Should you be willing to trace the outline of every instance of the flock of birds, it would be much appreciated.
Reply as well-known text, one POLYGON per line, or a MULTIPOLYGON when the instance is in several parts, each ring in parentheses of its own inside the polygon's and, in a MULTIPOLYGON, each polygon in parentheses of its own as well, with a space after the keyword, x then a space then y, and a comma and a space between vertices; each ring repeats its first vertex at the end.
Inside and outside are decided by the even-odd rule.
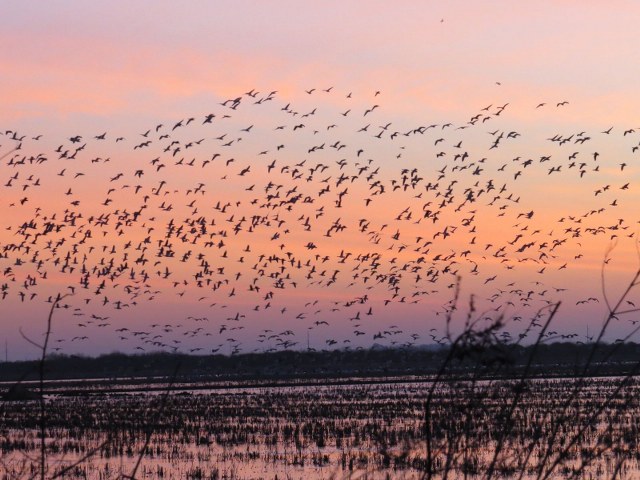
MULTIPOLYGON (((635 128, 606 127, 597 132, 575 131, 556 133, 539 144, 547 152, 538 156, 518 151, 533 138, 505 126, 510 103, 482 107, 464 122, 404 125, 393 116, 385 117, 381 91, 359 96, 331 88, 306 90, 297 104, 281 100, 276 92, 249 91, 221 102, 206 114, 156 123, 137 133, 121 135, 110 131, 73 133, 58 143, 44 135, 6 129, 0 137, 0 224, 0 303, 20 317, 16 323, 26 330, 42 329, 41 319, 23 313, 32 305, 59 301, 52 341, 54 351, 70 352, 86 341, 98 350, 179 351, 202 354, 285 349, 355 348, 373 344, 408 346, 443 341, 437 320, 460 306, 451 301, 458 277, 484 295, 488 317, 507 312, 515 323, 562 298, 569 289, 558 283, 558 274, 582 260, 581 245, 593 237, 604 242, 635 235, 635 223, 617 213, 635 187, 628 178, 640 144, 635 128), (536 207, 531 189, 555 181, 559 187, 602 180, 581 205, 566 203, 560 190, 551 213, 577 208, 549 221, 549 207, 536 207), (595 145, 609 136, 624 148, 624 157, 597 152, 595 145)), ((540 104, 531 111, 569 108, 567 101, 540 104)), ((577 307, 594 305, 598 297, 577 298, 577 307)), ((551 333, 559 338, 575 339, 578 333, 551 333)))

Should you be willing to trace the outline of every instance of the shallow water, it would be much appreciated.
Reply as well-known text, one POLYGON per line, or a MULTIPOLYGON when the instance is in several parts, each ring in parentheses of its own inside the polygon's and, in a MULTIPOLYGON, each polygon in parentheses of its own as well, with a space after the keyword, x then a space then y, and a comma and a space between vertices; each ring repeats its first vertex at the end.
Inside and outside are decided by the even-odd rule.
MULTIPOLYGON (((80 397, 51 396, 46 401, 47 465, 49 476, 86 456, 65 478, 115 479, 131 473, 140 457, 139 478, 161 479, 240 478, 422 478, 426 465, 425 405, 432 383, 407 382, 386 384, 232 388, 177 392, 162 391, 80 397)), ((633 382, 622 384, 623 379, 601 378, 578 384, 576 380, 534 380, 520 390, 513 381, 457 382, 436 385, 430 411, 432 466, 438 473, 435 478, 484 478, 494 458, 494 478, 535 478, 540 471, 550 478, 611 478, 619 460, 624 459, 618 478, 634 478, 640 475, 638 437, 640 430, 640 388, 633 382)), ((39 427, 38 402, 4 402, 1 417, 3 470, 8 478, 27 478, 39 468, 39 427)))

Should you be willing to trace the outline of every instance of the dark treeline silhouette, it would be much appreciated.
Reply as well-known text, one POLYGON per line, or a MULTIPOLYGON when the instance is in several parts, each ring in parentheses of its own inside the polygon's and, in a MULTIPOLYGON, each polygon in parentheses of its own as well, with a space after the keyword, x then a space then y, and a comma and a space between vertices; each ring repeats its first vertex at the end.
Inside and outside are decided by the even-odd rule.
MULTIPOLYGON (((374 347, 369 349, 320 351, 288 351, 241 354, 229 356, 219 354, 204 356, 165 353, 161 352, 131 355, 120 353, 113 353, 96 357, 52 355, 47 358, 46 380, 101 378, 105 379, 163 377, 171 375, 177 363, 181 365, 179 377, 182 381, 221 380, 244 380, 302 378, 379 377, 413 375, 430 375, 436 373, 448 353, 448 347, 423 346, 407 348, 386 348, 374 347)), ((593 348, 593 344, 563 342, 539 345, 533 357, 531 375, 540 377, 571 376, 584 373, 583 368, 593 348)), ((598 375, 622 375, 628 373, 629 366, 640 357, 640 344, 629 342, 622 344, 599 344, 590 367, 598 375)), ((532 347, 506 344, 467 357, 457 364, 457 371, 462 375, 479 364, 505 363, 510 366, 503 375, 516 374, 529 360, 532 347)), ((0 381, 11 382, 36 380, 38 376, 37 360, 0 363, 0 381)))

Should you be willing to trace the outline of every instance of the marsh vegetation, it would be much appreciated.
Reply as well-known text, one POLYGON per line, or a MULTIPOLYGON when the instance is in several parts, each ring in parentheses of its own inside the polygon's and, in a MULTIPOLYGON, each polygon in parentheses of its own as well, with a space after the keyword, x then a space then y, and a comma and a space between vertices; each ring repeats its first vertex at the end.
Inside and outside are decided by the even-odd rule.
MULTIPOLYGON (((422 478, 429 463, 425 447, 425 403, 432 391, 433 383, 397 383, 354 386, 275 387, 183 392, 164 398, 161 391, 143 394, 93 395, 85 397, 55 396, 47 399, 47 438, 48 478, 80 460, 87 459, 66 472, 64 478, 109 479, 129 474, 141 454, 140 478, 422 478)), ((598 478, 631 478, 640 473, 638 442, 640 427, 640 383, 628 377, 608 378, 531 380, 523 388, 518 381, 459 381, 439 384, 432 395, 430 417, 433 478, 584 478, 585 474, 598 478), (519 388, 527 391, 507 418, 504 410, 519 388)), ((39 421, 36 401, 3 403, 1 444, 4 478, 29 478, 37 473, 37 463, 30 461, 39 454, 39 421)))

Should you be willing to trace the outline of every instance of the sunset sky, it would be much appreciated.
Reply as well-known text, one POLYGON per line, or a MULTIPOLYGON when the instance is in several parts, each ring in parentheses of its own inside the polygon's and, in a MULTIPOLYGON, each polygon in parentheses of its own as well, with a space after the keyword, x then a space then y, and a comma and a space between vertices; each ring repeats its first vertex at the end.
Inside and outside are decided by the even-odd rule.
MULTIPOLYGON (((607 249, 616 242, 605 272, 606 290, 614 304, 640 264, 636 246, 640 198, 640 97, 637 86, 640 73, 637 26, 640 8, 636 2, 348 2, 155 2, 6 1, 0 17, 0 159, 0 335, 8 340, 10 359, 34 358, 38 353, 20 334, 40 343, 52 295, 70 293, 55 314, 50 348, 64 354, 174 350, 201 354, 291 348, 331 348, 432 343, 443 331, 446 304, 452 299, 457 276, 462 280, 456 323, 463 321, 471 294, 475 294, 479 316, 511 318, 508 330, 516 337, 537 310, 562 300, 553 330, 579 340, 598 329, 607 314, 600 273, 607 249)), ((606 339, 613 340, 629 333, 638 317, 628 313, 616 319, 606 339)), ((640 298, 634 291, 619 310, 632 309, 640 298)))

